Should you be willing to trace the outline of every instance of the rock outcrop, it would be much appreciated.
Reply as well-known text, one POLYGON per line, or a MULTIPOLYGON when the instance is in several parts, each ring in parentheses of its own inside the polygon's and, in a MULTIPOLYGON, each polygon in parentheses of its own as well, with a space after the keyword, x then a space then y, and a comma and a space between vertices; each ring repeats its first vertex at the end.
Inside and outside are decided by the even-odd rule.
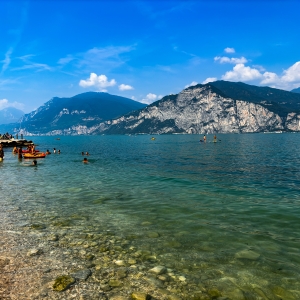
POLYGON ((144 133, 155 134, 178 133, 194 134, 213 133, 241 133, 260 132, 283 131, 300 131, 300 115, 296 113, 290 113, 284 118, 273 112, 263 105, 246 101, 232 99, 210 84, 187 88, 177 95, 170 95, 142 109, 113 120, 101 123, 93 129, 90 133, 95 134, 103 133, 108 134, 140 134, 144 133))

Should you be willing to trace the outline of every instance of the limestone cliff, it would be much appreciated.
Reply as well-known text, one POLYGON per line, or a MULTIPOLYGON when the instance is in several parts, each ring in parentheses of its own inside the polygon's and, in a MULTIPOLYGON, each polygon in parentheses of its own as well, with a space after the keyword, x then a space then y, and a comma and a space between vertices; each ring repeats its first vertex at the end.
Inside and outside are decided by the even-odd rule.
POLYGON ((300 131, 300 115, 295 113, 290 113, 285 117, 281 117, 277 114, 269 110, 266 105, 259 104, 240 100, 234 100, 228 97, 222 92, 212 85, 208 84, 187 88, 177 95, 169 95, 145 108, 110 121, 103 122, 93 128, 90 133, 95 134, 103 133, 110 134, 136 134, 147 133, 154 134, 177 133, 195 134, 196 133, 239 133, 281 131, 300 131))

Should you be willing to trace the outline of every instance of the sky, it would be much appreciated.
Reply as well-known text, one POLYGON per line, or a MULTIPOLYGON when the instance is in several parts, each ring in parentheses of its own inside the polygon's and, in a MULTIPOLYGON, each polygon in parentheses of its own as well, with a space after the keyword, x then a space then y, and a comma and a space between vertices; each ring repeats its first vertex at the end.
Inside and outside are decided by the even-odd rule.
POLYGON ((170 94, 177 94, 188 86, 217 80, 238 81, 260 86, 269 86, 289 91, 300 86, 300 31, 299 23, 300 1, 294 0, 279 1, 275 0, 217 0, 203 1, 183 0, 179 1, 165 0, 138 1, 122 0, 64 0, 0 0, 0 110, 9 107, 14 107, 29 113, 54 97, 70 97, 89 91, 99 91, 125 97, 148 104, 170 94))

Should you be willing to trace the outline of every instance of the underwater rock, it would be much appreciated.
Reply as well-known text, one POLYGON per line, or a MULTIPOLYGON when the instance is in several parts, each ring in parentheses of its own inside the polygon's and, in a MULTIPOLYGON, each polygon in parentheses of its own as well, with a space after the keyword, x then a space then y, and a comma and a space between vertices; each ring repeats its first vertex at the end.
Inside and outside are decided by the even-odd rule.
POLYGON ((155 232, 150 232, 146 235, 150 238, 158 238, 160 236, 159 233, 155 232))
POLYGON ((122 260, 116 260, 115 263, 116 265, 121 266, 125 266, 125 262, 122 260))
POLYGON ((50 234, 47 238, 48 241, 58 241, 59 237, 58 239, 58 235, 54 234, 50 234))
POLYGON ((53 285, 53 290, 56 291, 63 291, 67 289, 68 287, 74 283, 75 283, 75 279, 71 276, 67 275, 63 275, 56 278, 55 281, 53 285))
POLYGON ((46 228, 47 227, 43 224, 42 224, 34 223, 36 224, 31 224, 30 227, 32 229, 38 230, 42 230, 46 228))
POLYGON ((76 279, 82 280, 86 280, 92 273, 89 269, 84 269, 86 270, 81 270, 77 272, 72 274, 72 278, 73 277, 76 279))
POLYGON ((157 266, 149 270, 150 273, 155 273, 153 274, 159 275, 165 273, 166 273, 167 269, 163 266, 157 266))
POLYGON ((259 258, 260 256, 260 254, 251 250, 243 250, 241 251, 236 253, 235 256, 237 258, 243 258, 251 260, 255 260, 259 258))
POLYGON ((27 252, 27 256, 34 256, 42 254, 42 250, 40 249, 32 249, 27 252))
POLYGON ((150 300, 151 298, 151 296, 145 293, 139 292, 133 292, 131 296, 132 299, 135 300, 150 300))
POLYGON ((132 265, 136 264, 137 261, 134 259, 130 258, 129 260, 128 258, 128 264, 132 265))
POLYGON ((119 287, 123 285, 122 282, 116 279, 113 279, 109 280, 108 284, 109 286, 114 288, 115 287, 119 287))

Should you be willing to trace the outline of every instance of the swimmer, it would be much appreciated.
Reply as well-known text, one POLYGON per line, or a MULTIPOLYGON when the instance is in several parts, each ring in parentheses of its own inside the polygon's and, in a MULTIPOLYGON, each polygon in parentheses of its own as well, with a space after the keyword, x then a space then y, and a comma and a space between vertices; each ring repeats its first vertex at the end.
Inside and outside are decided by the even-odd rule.
POLYGON ((46 155, 52 154, 51 153, 47 148, 46 155))
POLYGON ((86 153, 87 157, 89 154, 87 151, 86 153))
POLYGON ((37 165, 37 161, 35 160, 33 160, 32 165, 35 166, 37 165))
POLYGON ((83 163, 88 163, 88 162, 87 158, 84 158, 83 161, 83 163))

